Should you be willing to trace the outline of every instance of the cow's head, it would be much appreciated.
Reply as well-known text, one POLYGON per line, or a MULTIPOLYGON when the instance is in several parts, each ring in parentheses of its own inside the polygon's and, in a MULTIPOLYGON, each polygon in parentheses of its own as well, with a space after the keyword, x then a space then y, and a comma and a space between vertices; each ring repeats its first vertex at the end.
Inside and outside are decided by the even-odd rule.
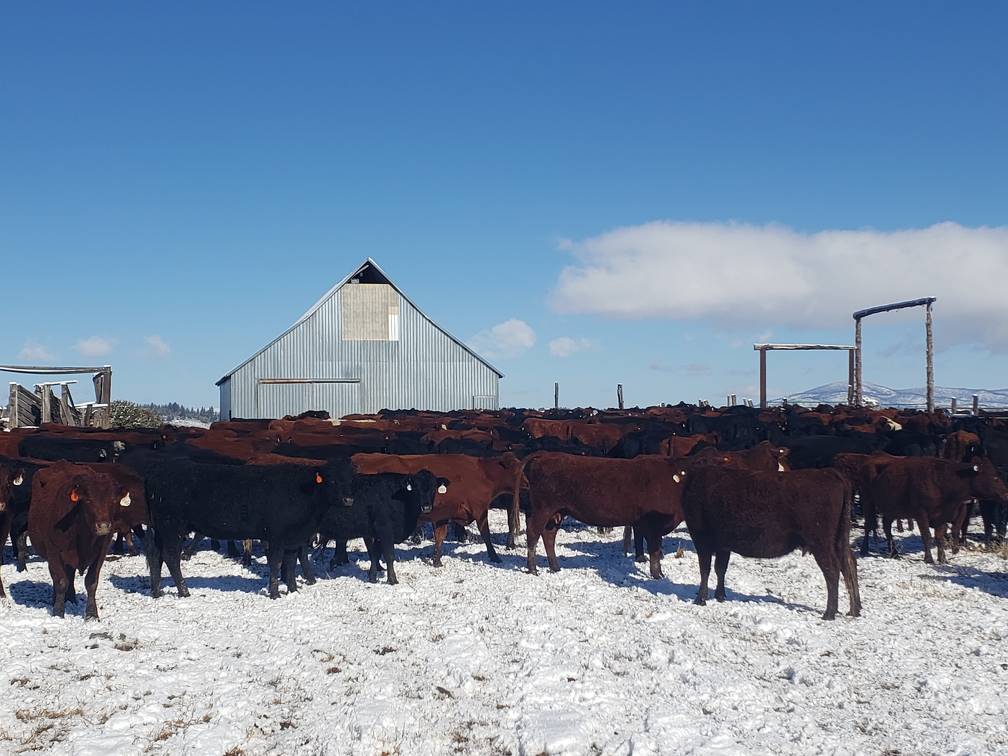
POLYGON ((982 459, 963 464, 959 471, 960 476, 964 477, 969 481, 970 491, 979 499, 989 501, 1001 501, 1008 500, 1008 488, 997 472, 994 465, 988 460, 982 459))
POLYGON ((421 513, 426 514, 432 511, 434 503, 434 499, 437 494, 447 492, 447 488, 450 483, 447 479, 437 477, 427 469, 423 470, 405 477, 404 488, 410 500, 414 502, 421 513))
POLYGON ((95 536, 102 537, 111 535, 116 510, 126 501, 129 506, 129 490, 124 486, 117 483, 107 475, 93 473, 75 475, 68 486, 66 494, 70 506, 82 515, 86 528, 95 536))
POLYGON ((332 505, 340 507, 352 507, 354 500, 352 494, 352 469, 347 461, 335 461, 323 468, 313 470, 311 474, 310 486, 332 505))

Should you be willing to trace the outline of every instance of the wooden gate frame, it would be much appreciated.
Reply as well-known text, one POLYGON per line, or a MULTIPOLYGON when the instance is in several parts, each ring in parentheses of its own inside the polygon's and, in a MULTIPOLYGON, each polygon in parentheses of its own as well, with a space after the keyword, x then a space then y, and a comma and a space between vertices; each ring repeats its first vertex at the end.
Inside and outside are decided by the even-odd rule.
MULTIPOLYGON (((19 374, 52 375, 92 374, 92 380, 94 385, 96 398, 95 405, 105 408, 105 418, 110 420, 111 390, 111 384, 112 370, 110 364, 98 367, 56 367, 34 366, 0 365, 0 372, 6 372, 19 374)), ((12 415, 12 423, 11 427, 15 427, 17 417, 12 415)))
POLYGON ((932 324, 932 306, 937 298, 932 296, 868 308, 854 312, 852 316, 855 322, 855 338, 856 360, 854 375, 854 405, 863 406, 862 359, 862 319, 870 315, 902 309, 921 306, 925 307, 925 319, 926 341, 925 349, 926 365, 926 404, 928 413, 932 413, 934 409, 933 333, 932 324))

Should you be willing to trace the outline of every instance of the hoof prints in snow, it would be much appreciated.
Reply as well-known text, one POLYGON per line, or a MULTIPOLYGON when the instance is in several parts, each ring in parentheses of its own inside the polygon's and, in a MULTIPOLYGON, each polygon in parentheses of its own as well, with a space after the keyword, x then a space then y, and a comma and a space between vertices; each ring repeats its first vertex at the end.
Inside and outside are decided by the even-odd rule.
MULTIPOLYGON (((560 533, 561 573, 524 574, 524 551, 501 550, 503 565, 487 565, 482 545, 447 546, 444 570, 429 565, 430 544, 401 546, 400 586, 366 583, 364 557, 275 602, 266 598, 263 560, 251 568, 205 550, 183 566, 194 595, 179 600, 169 580, 163 598, 150 599, 143 557, 128 557, 106 564, 98 591, 101 624, 83 622, 84 601, 69 606, 65 621, 49 618, 51 589, 45 564, 34 560, 23 575, 2 567, 11 598, 0 603, 0 692, 0 753, 33 750, 70 754, 213 753, 468 753, 472 754, 752 752, 1004 752, 1008 747, 1008 619, 1006 561, 990 553, 962 552, 945 568, 924 565, 915 536, 905 537, 900 561, 874 556, 858 560, 865 617, 822 622, 826 587, 811 556, 762 561, 732 557, 727 603, 692 606, 699 571, 684 530, 668 537, 663 568, 669 579, 656 582, 621 552, 618 532, 603 538, 587 527, 560 533), (681 543, 686 558, 670 556, 681 543)), ((504 532, 504 515, 494 511, 493 528, 504 532)))

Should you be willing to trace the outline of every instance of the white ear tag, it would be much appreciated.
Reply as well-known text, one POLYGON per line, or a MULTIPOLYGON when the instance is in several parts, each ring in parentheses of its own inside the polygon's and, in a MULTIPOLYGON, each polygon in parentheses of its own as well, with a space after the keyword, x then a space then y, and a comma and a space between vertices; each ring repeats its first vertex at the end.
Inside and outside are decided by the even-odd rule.
POLYGON ((779 462, 778 463, 778 472, 784 472, 785 470, 784 466, 779 462))
POLYGON ((131 497, 128 492, 124 497, 121 498, 119 502, 120 506, 125 507, 129 507, 131 504, 131 497))
POLYGON ((13 480, 13 485, 15 486, 19 486, 23 484, 23 474, 19 473, 17 477, 13 480))
POLYGON ((447 488, 444 484, 440 484, 437 490, 438 494, 444 494, 447 492, 447 488))
POLYGON ((406 487, 406 491, 410 492, 414 489, 412 489, 412 486, 409 482, 406 487))
POLYGON ((677 474, 673 474, 673 479, 675 483, 680 483, 681 481, 681 477, 677 474))
POLYGON ((978 467, 980 466, 975 464, 974 466, 973 464, 973 471, 975 472, 979 472, 980 468, 978 467))

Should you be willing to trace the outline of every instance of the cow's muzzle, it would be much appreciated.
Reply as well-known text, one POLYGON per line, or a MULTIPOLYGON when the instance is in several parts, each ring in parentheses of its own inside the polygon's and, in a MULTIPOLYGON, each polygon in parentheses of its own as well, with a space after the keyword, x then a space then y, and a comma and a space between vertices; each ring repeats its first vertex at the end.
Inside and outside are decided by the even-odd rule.
POLYGON ((352 507, 354 503, 353 497, 342 497, 342 505, 345 507, 352 507))
POLYGON ((426 502, 421 505, 421 512, 425 514, 430 513, 433 509, 433 502, 426 502))
POLYGON ((98 536, 105 536, 111 533, 111 523, 107 522, 103 522, 95 524, 95 531, 98 536))

